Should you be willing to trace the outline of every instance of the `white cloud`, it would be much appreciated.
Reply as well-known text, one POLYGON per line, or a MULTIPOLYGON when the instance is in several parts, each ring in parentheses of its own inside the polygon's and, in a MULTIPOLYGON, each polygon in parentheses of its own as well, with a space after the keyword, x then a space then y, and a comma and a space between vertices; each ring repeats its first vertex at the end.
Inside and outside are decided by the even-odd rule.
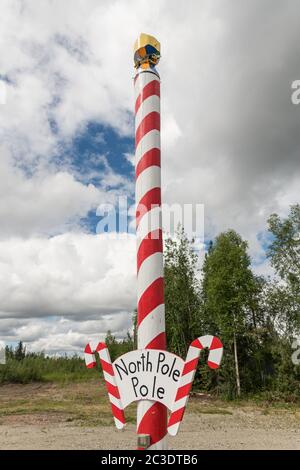
POLYGON ((133 166, 135 165, 135 155, 132 153, 125 153, 124 155, 127 161, 133 166))
MULTIPOLYGON (((9 152, 5 148, 0 149, 0 240, 9 236, 27 236, 38 234, 49 234, 59 232, 86 215, 89 210, 94 209, 101 203, 114 201, 115 197, 114 191, 106 191, 91 184, 85 185, 75 179, 73 175, 66 171, 48 171, 42 170, 29 177, 19 168, 13 165, 9 152)), ((109 170, 101 176, 110 175, 109 170)), ((125 184, 125 179, 116 182, 125 184)), ((116 175, 114 181, 118 180, 116 175)))
POLYGON ((231 3, 225 8, 222 2, 191 2, 188 7, 180 2, 170 10, 166 1, 147 2, 139 0, 131 3, 130 7, 119 1, 99 2, 91 0, 88 5, 79 0, 37 2, 10 0, 3 4, 1 70, 11 81, 11 99, 3 108, 1 130, 12 147, 31 157, 38 153, 47 154, 57 150, 57 137, 50 132, 49 118, 56 119, 60 138, 70 138, 91 119, 114 127, 120 132, 131 133, 133 129, 130 113, 133 108, 133 90, 132 43, 141 30, 152 31, 162 42, 162 58, 159 68, 162 77, 163 173, 166 200, 178 202, 197 200, 206 204, 207 228, 211 222, 216 230, 232 224, 236 228, 251 232, 253 220, 258 216, 258 227, 262 229, 267 211, 278 209, 278 198, 290 201, 290 190, 285 183, 298 163, 297 110, 290 103, 290 77, 297 74, 297 66, 290 51, 297 48, 296 5, 288 12, 283 5, 272 5, 271 15, 267 3, 252 2, 245 7, 231 3), (258 17, 255 28, 247 28, 250 17, 258 17), (270 54, 276 41, 277 58, 270 54), (275 33, 266 36, 264 27, 275 33), (278 21, 284 34, 278 32, 278 21), (9 47, 10 54, 4 54, 9 47))
POLYGON ((50 354, 60 354, 77 352, 82 355, 85 345, 89 342, 94 342, 103 341, 108 330, 112 330, 117 339, 123 338, 132 328, 132 312, 119 312, 112 315, 103 315, 97 320, 76 321, 72 318, 56 317, 49 318, 19 319, 13 322, 3 321, 0 323, 4 327, 1 332, 2 341, 0 341, 0 348, 6 344, 21 340, 26 344, 27 350, 37 352, 44 351, 50 354))
POLYGON ((78 233, 67 233, 49 238, 31 238, 27 240, 11 238, 0 242, 0 274, 1 290, 0 294, 1 318, 13 317, 26 318, 65 315, 82 319, 98 318, 106 314, 112 314, 116 312, 133 310, 136 296, 135 275, 135 236, 129 235, 127 239, 115 239, 115 234, 103 235, 94 235, 78 233))
MULTIPOLYGON (((104 166, 97 187, 85 183, 89 178, 98 176, 87 171, 80 175, 65 164, 54 166, 51 162, 53 156, 59 157, 62 147, 86 128, 87 121, 95 121, 113 128, 122 135, 132 135, 133 84, 132 43, 142 30, 156 35, 162 43, 162 58, 159 68, 162 79, 162 174, 164 203, 205 203, 206 237, 212 237, 219 231, 232 227, 248 240, 257 272, 271 272, 264 258, 266 219, 274 210, 285 216, 290 204, 299 201, 299 150, 299 107, 291 105, 290 84, 299 77, 298 63, 299 51, 298 30, 299 6, 297 2, 281 3, 255 1, 244 3, 203 0, 191 2, 174 1, 171 8, 169 2, 163 0, 122 2, 118 0, 63 0, 3 0, 1 4, 0 77, 6 84, 6 104, 0 105, 0 241, 1 309, 12 325, 16 318, 44 315, 72 315, 79 319, 105 312, 128 312, 135 303, 134 281, 130 274, 134 261, 134 249, 123 242, 119 245, 78 232, 78 220, 100 203, 113 201, 119 192, 107 190, 112 186, 130 192, 134 188, 123 176, 115 173, 101 154, 104 166), (120 260, 120 266, 113 263, 114 252, 120 260), (65 233, 71 226, 77 233, 65 233), (57 132, 53 132, 52 123, 56 124, 57 132), (60 234, 50 239, 46 236, 60 234)), ((47 336, 37 345, 52 348, 51 344, 59 343, 60 330, 54 330, 48 344, 47 336)), ((68 331, 68 343, 78 344, 79 322, 68 331)), ((42 332, 30 326, 36 338, 42 332)), ((26 333, 16 328, 15 335, 26 333)), ((125 157, 131 161, 130 153, 125 157)))

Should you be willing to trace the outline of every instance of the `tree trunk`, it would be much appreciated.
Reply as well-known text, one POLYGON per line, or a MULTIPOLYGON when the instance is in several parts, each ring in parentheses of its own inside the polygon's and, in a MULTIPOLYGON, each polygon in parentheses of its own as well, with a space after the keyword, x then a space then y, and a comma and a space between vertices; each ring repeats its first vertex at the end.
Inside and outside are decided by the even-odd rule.
POLYGON ((240 380, 239 367, 238 361, 237 346, 236 335, 234 332, 234 356, 235 364, 236 376, 237 394, 239 397, 241 394, 240 380))
POLYGON ((252 317, 253 324, 255 331, 257 327, 256 323, 256 319, 255 310, 252 308, 251 307, 252 317))

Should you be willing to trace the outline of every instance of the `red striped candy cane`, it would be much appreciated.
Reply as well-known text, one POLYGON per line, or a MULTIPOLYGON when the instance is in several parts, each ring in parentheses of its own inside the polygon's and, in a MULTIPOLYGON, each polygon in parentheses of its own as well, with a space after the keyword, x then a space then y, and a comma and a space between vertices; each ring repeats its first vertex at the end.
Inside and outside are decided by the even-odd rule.
MULTIPOLYGON (((160 157, 160 78, 155 69, 151 68, 144 69, 138 68, 134 83, 136 100, 135 104, 136 180, 136 203, 137 207, 136 216, 137 246, 137 274, 138 304, 137 311, 138 349, 155 349, 166 350, 165 323, 163 261, 163 250, 161 208, 161 180, 160 157)), ((150 435, 150 449, 166 449, 167 421, 167 408, 159 402, 144 400, 138 403, 137 420, 137 433, 150 435)))
POLYGON ((114 418, 115 424, 118 429, 122 429, 125 425, 125 418, 122 404, 118 387, 116 381, 115 376, 108 349, 105 343, 99 342, 95 349, 90 343, 86 345, 84 353, 86 366, 89 368, 92 368, 96 366, 96 362, 95 353, 98 353, 104 377, 106 387, 111 405, 112 411, 114 418))
POLYGON ((194 340, 189 347, 184 367, 181 375, 177 392, 171 411, 168 423, 168 433, 174 436, 177 434, 180 424, 183 418, 192 385, 201 352, 205 348, 209 348, 208 364, 210 368, 215 369, 219 367, 223 353, 223 346, 221 342, 217 337, 209 335, 202 336, 194 340))

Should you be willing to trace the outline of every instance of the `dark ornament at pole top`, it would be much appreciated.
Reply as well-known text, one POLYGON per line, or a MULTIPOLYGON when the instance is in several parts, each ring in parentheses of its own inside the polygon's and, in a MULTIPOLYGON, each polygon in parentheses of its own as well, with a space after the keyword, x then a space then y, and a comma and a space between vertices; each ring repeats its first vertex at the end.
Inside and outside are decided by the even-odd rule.
POLYGON ((136 69, 141 68, 145 69, 150 68, 154 68, 158 63, 160 59, 160 44, 158 40, 154 37, 145 33, 141 33, 139 37, 136 41, 134 47, 134 65, 136 69))

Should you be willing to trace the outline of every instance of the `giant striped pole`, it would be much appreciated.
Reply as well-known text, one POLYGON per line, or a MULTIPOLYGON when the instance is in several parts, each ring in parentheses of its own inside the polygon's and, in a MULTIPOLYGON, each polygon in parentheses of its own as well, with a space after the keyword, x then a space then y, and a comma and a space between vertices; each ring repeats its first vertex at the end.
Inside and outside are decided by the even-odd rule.
MULTIPOLYGON (((136 75, 134 80, 135 92, 135 131, 136 205, 137 259, 137 332, 139 349, 159 349, 164 350, 166 346, 165 327, 162 230, 161 211, 161 180, 160 157, 160 78, 155 68, 160 56, 160 45, 156 39, 148 35, 141 34, 135 45, 135 59, 136 75)), ((150 437, 149 449, 167 449, 166 437, 167 433, 167 408, 159 402, 144 400, 138 403, 137 414, 137 435, 146 435, 150 437)))

